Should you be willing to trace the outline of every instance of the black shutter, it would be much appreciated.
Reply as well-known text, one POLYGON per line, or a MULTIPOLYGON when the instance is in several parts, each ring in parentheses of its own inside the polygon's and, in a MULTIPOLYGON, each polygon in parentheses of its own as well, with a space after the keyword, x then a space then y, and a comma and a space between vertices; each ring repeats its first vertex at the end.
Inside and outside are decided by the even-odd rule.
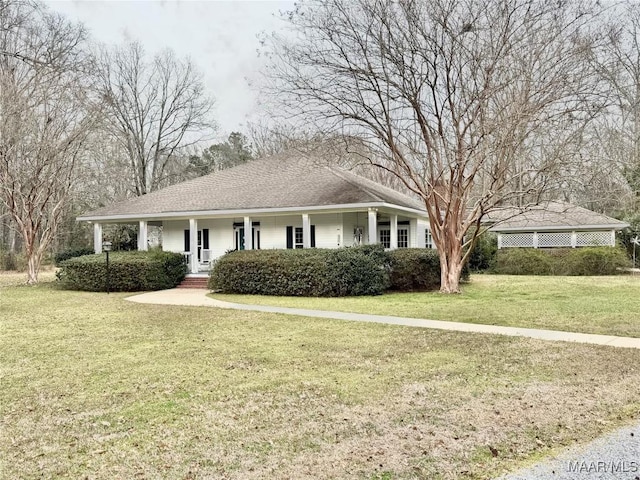
POLYGON ((315 229, 315 225, 311 225, 310 228, 310 233, 311 237, 310 240, 310 244, 311 248, 315 248, 316 246, 315 229))
POLYGON ((286 229, 286 248, 288 249, 292 249, 294 245, 293 244, 294 240, 293 235, 293 227, 291 226, 287 226, 286 229))
POLYGON ((203 249, 208 250, 209 248, 209 229, 203 229, 202 232, 202 247, 203 249))
POLYGON ((184 231, 184 250, 185 252, 189 252, 190 250, 190 230, 186 229, 184 231))

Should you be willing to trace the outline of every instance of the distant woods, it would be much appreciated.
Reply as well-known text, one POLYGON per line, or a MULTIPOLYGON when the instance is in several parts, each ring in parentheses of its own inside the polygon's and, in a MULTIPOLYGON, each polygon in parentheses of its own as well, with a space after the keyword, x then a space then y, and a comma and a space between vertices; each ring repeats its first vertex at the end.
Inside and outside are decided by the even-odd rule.
POLYGON ((200 176, 233 167, 247 162, 254 159, 254 154, 250 143, 246 136, 238 132, 232 132, 226 141, 219 143, 215 143, 204 149, 200 155, 193 155, 189 157, 189 161, 186 172, 188 176, 200 176))
POLYGON ((189 58, 178 58, 170 49, 150 54, 134 41, 116 46, 95 45, 83 26, 72 22, 36 1, 9 0, 0 2, 0 259, 22 252, 21 261, 27 265, 29 283, 35 283, 45 252, 85 243, 88 237, 85 226, 78 226, 73 218, 81 212, 134 195, 141 195, 187 178, 190 156, 213 138, 215 123, 212 115, 214 102, 207 94, 201 73, 189 58))

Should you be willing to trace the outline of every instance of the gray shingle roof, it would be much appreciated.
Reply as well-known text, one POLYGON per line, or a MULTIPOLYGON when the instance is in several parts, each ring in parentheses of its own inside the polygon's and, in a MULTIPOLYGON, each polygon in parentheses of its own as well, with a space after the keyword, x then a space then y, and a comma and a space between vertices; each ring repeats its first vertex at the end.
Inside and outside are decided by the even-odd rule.
POLYGON ((164 215, 185 212, 294 208, 382 202, 414 209, 425 210, 420 201, 340 168, 313 161, 278 157, 269 157, 174 185, 145 195, 103 207, 82 215, 79 219, 87 219, 160 214, 164 215))
POLYGON ((622 229, 628 227, 627 223, 581 207, 561 202, 553 201, 534 206, 525 211, 512 207, 507 207, 496 210, 486 217, 486 223, 496 223, 490 230, 495 231, 528 231, 549 229, 554 230, 570 227, 574 228, 579 227, 594 229, 600 228, 605 229, 622 229))

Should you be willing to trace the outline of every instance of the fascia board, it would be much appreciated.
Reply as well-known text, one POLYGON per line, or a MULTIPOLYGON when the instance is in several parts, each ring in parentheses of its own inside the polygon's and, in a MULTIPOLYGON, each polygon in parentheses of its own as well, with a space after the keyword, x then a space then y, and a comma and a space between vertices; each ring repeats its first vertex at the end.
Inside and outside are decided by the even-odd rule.
POLYGON ((194 218, 199 219, 221 217, 237 217, 263 215, 272 215, 298 213, 303 213, 364 210, 371 208, 400 211, 412 214, 418 217, 427 217, 427 212, 425 211, 383 202, 370 202, 368 203, 331 205, 321 206, 297 207, 262 208, 258 209, 241 209, 198 211, 166 212, 143 214, 129 214, 94 216, 79 216, 75 220, 93 222, 105 222, 112 221, 119 222, 140 220, 179 219, 194 218))

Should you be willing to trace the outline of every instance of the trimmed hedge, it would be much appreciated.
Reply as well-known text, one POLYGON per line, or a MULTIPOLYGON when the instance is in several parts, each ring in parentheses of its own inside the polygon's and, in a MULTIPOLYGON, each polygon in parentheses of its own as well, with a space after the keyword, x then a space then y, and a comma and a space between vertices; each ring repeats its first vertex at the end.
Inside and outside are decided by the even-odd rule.
POLYGON ((62 262, 69 259, 87 255, 93 255, 95 252, 93 248, 85 247, 80 248, 64 250, 55 254, 54 258, 54 262, 55 266, 60 267, 62 262))
POLYGON ((590 275, 612 275, 624 273, 624 269, 631 267, 631 263, 626 253, 622 248, 608 247, 590 247, 575 249, 563 259, 562 266, 563 264, 562 274, 567 275, 589 276, 590 275))
POLYGON ((388 252, 390 259, 390 290, 402 291, 431 290, 440 288, 440 275, 441 271, 439 257, 436 250, 428 249, 413 248, 411 249, 399 249, 388 252))
MULTIPOLYGON (((441 270, 439 256, 437 250, 420 248, 411 248, 407 249, 399 249, 387 252, 390 259, 390 290, 399 291, 418 291, 435 290, 440 288, 441 280, 441 270)), ((470 276, 468 267, 464 265, 460 281, 468 281, 470 276)))
MULTIPOLYGON (((377 295, 388 289, 399 291, 432 290, 440 288, 440 265, 437 251, 429 249, 400 249, 387 252, 378 244, 338 249, 306 249, 234 251, 223 256, 215 264, 210 275, 209 288, 227 293, 291 296, 344 296, 377 295)), ((469 270, 464 268, 462 281, 469 279, 469 270)))
MULTIPOLYGON (((109 278, 110 291, 144 291, 168 289, 176 286, 185 278, 187 267, 182 254, 156 250, 145 252, 110 252, 109 278)), ((106 291, 106 258, 104 254, 96 254, 72 258, 61 263, 60 268, 56 275, 63 287, 68 289, 90 291, 106 291)))
POLYGON ((503 249, 498 251, 495 272, 500 274, 523 275, 554 275, 577 276, 612 275, 623 273, 625 268, 631 267, 630 262, 624 250, 616 247, 586 247, 571 249, 544 249, 522 248, 503 249))
POLYGON ((379 295, 389 286, 387 257, 382 247, 375 245, 340 249, 307 249, 234 251, 223 256, 216 262, 210 274, 209 288, 227 293, 299 296, 344 296, 379 295))

